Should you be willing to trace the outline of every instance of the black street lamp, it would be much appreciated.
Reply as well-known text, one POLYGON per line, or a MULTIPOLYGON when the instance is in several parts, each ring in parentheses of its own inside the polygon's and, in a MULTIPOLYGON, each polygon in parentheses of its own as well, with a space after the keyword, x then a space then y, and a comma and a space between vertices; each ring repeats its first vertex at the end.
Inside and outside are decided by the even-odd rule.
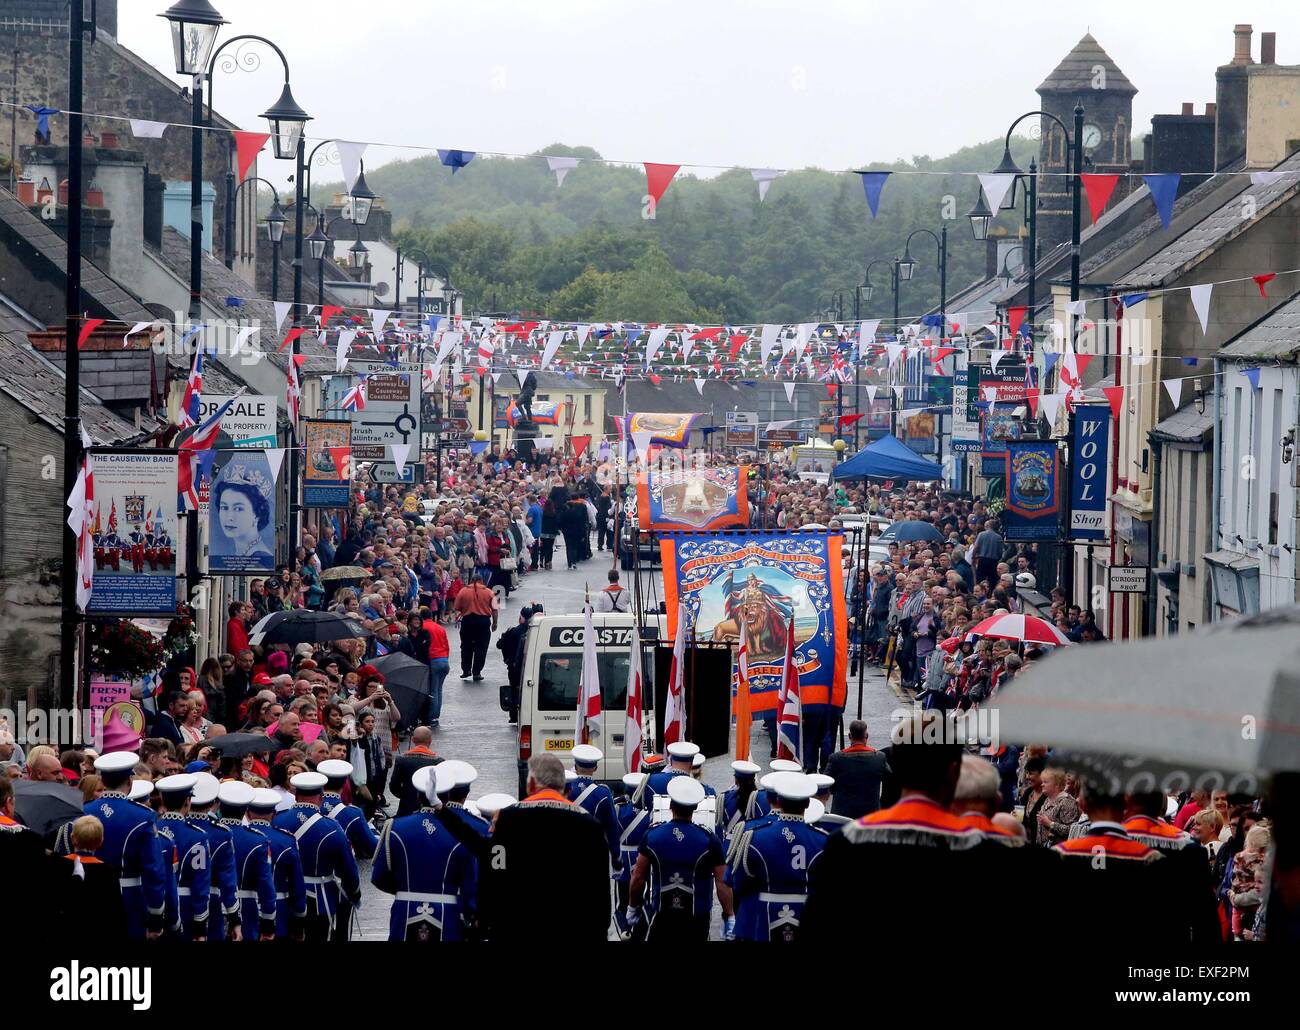
POLYGON ((362 226, 366 224, 377 195, 369 188, 364 175, 364 162, 361 161, 358 177, 350 192, 352 204, 352 212, 351 221, 358 226, 362 226))
POLYGON ((974 205, 968 214, 971 225, 973 238, 977 241, 981 242, 986 240, 994 214, 989 208, 985 199, 983 189, 979 188, 977 192, 977 197, 974 205))
POLYGON ((229 23, 205 0, 181 0, 159 16, 166 18, 170 23, 177 75, 198 76, 206 70, 221 25, 229 23))
MULTIPOLYGON (((905 267, 909 267, 914 271, 915 263, 910 254, 910 244, 913 238, 919 235, 927 235, 936 243, 940 288, 939 317, 940 322, 939 333, 940 341, 945 334, 947 326, 946 312, 948 255, 947 246, 948 228, 943 224, 938 235, 926 228, 920 228, 910 233, 905 242, 904 258, 899 264, 900 275, 905 267)), ((937 451, 936 457, 942 462, 942 447, 943 413, 939 411, 936 418, 935 436, 937 451)), ((909 271, 905 278, 910 279, 913 272, 909 271)))
MULTIPOLYGON (((1021 177, 1026 179, 1026 218, 1029 230, 1028 255, 1027 317, 1031 343, 1036 322, 1037 224, 1037 188, 1038 168, 1032 160, 1027 175, 1016 165, 1010 154, 1010 136, 1023 119, 1037 116, 1050 120, 1062 131, 1070 153, 1070 167, 1067 172, 1071 201, 1070 301, 1079 300, 1081 249, 1080 245, 1082 189, 1084 107, 1077 102, 1073 112, 1073 131, 1057 116, 1042 110, 1028 112, 1015 119, 1008 128, 1004 142, 1004 154, 995 174, 1007 174, 1016 176, 1003 198, 999 210, 1012 210, 1015 206, 1015 188, 1021 177)), ((1058 536, 1060 581, 1068 599, 1073 601, 1073 547, 1070 543, 1071 508, 1068 489, 1064 494, 1063 514, 1058 536)), ((1069 481, 1068 441, 1062 472, 1065 482, 1069 481)), ((1074 340, 1074 316, 1068 316, 1067 340, 1074 340)), ((971 212, 972 229, 976 232, 976 212, 971 212)))

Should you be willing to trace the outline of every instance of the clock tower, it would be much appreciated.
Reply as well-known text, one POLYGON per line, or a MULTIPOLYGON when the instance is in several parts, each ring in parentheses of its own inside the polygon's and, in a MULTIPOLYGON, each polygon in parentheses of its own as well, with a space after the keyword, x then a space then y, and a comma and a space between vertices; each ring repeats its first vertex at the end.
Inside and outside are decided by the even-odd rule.
MULTIPOLYGON (((1085 173, 1122 173, 1108 208, 1128 194, 1132 184, 1126 174, 1131 170, 1132 99, 1137 89, 1090 34, 1086 33, 1055 69, 1037 88, 1042 110, 1052 113, 1073 131, 1075 104, 1084 106, 1083 169, 1085 173)), ((1061 128, 1048 118, 1040 118, 1038 217, 1037 233, 1040 257, 1071 238, 1070 149, 1061 128)), ((1086 197, 1082 198, 1082 229, 1091 224, 1086 197)))

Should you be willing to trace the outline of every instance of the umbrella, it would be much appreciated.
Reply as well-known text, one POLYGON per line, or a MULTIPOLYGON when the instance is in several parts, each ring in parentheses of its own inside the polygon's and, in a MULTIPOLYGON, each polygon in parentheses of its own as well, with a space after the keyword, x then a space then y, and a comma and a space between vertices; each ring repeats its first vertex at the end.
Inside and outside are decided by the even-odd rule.
POLYGON ((13 780, 15 795, 15 811, 19 821, 43 837, 65 824, 84 814, 83 799, 80 791, 63 783, 23 780, 13 780))
POLYGON ((263 733, 243 732, 239 733, 227 734, 212 738, 204 743, 221 752, 223 757, 241 757, 247 754, 273 752, 278 749, 278 744, 263 733))
POLYGON ((1016 614, 1003 614, 992 616, 983 620, 971 629, 967 635, 968 640, 983 637, 1057 646, 1065 646, 1072 643, 1046 620, 1032 615, 1016 614))
POLYGON ((393 697, 402 715, 399 726, 404 729, 413 726, 429 693, 429 669, 427 665, 400 652, 395 652, 373 660, 369 663, 385 677, 385 688, 393 697))
POLYGON ((1042 742, 1066 750, 1132 756, 1184 770, 1208 770, 1222 774, 1229 789, 1249 790, 1250 777, 1296 768, 1300 739, 1300 606, 1180 636, 1112 644, 1086 645, 1058 650, 1003 687, 994 701, 1000 737, 1013 742, 1042 742))
POLYGON ((907 520, 894 523, 884 529, 877 539, 888 542, 942 542, 946 539, 940 530, 930 523, 918 520, 907 520))
MULTIPOLYGON (((303 741, 310 743, 320 736, 324 729, 322 725, 301 720, 299 726, 303 741)), ((273 734, 278 730, 279 724, 279 719, 267 726, 267 731, 268 735, 273 734)))
POLYGON ((327 642, 344 639, 367 637, 371 635, 357 619, 329 612, 322 612, 306 609, 270 612, 254 626, 249 638, 250 644, 289 644, 327 642))
POLYGON ((321 581, 346 580, 359 580, 372 575, 370 571, 360 566, 354 565, 336 566, 325 569, 320 576, 321 581))

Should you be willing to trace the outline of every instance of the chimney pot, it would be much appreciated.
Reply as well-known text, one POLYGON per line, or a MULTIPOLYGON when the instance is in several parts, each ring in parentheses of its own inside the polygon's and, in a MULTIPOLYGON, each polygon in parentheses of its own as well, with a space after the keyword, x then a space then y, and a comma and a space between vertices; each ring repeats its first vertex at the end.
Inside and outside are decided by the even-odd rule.
POLYGON ((1185 116, 1194 114, 1194 104, 1185 101, 1182 105, 1181 114, 1185 116))
POLYGON ((1250 24, 1237 24, 1234 28, 1234 55, 1231 63, 1235 65, 1248 65, 1253 63, 1251 55, 1253 29, 1250 24))
POLYGON ((1261 64, 1267 65, 1271 65, 1275 64, 1276 56, 1276 32, 1266 32, 1261 34, 1261 64))
POLYGON ((1207 102, 1205 106, 1205 116, 1216 116, 1217 110, 1217 104, 1214 102, 1207 102))

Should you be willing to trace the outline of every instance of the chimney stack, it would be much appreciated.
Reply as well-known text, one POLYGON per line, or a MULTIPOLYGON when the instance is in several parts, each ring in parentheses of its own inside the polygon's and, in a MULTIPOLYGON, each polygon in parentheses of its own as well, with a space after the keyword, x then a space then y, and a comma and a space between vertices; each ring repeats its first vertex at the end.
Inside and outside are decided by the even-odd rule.
POLYGON ((1271 65, 1275 64, 1276 58, 1276 32, 1266 32, 1261 34, 1261 56, 1260 63, 1264 65, 1271 65))
POLYGON ((1185 116, 1194 115, 1194 104, 1189 102, 1183 102, 1182 107, 1181 114, 1185 116))
POLYGON ((1231 64, 1236 65, 1249 65, 1253 63, 1251 54, 1253 27, 1249 24, 1237 24, 1234 28, 1234 54, 1231 64))
POLYGON ((1215 102, 1207 102, 1205 106, 1205 115, 1211 117, 1216 116, 1217 110, 1217 106, 1215 102))

